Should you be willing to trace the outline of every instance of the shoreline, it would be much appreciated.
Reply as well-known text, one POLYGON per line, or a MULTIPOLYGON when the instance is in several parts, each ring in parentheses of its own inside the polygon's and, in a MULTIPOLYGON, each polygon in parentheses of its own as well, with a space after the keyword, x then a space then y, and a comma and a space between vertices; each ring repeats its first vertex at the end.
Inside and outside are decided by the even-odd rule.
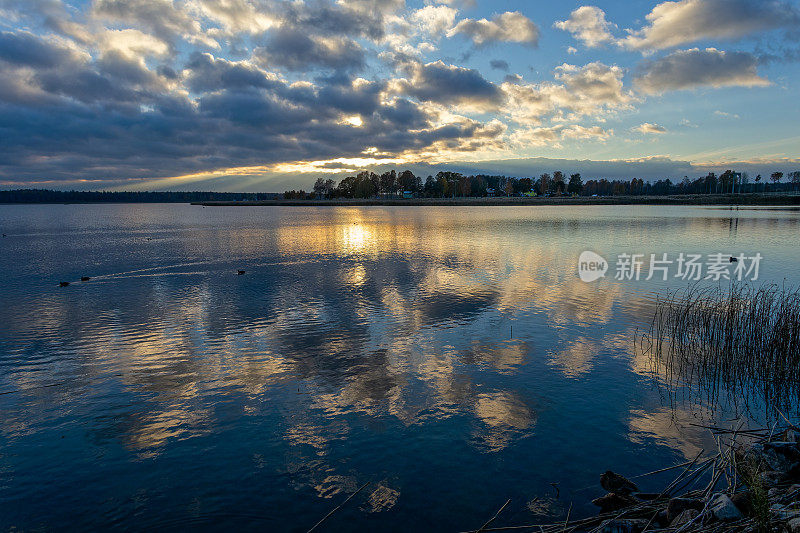
POLYGON ((481 528, 463 533, 477 533, 491 531, 527 530, 542 533, 644 533, 648 532, 681 533, 800 533, 800 428, 787 421, 787 426, 755 429, 730 428, 703 426, 711 432, 718 444, 718 453, 704 456, 702 449, 693 460, 635 476, 630 479, 609 470, 600 476, 600 486, 606 494, 591 500, 599 509, 599 514, 582 518, 571 518, 568 511, 566 520, 550 523, 490 527, 510 500, 481 528), (664 488, 643 478, 677 469, 680 474, 664 488), (637 479, 637 483, 645 483, 658 492, 642 492, 631 479, 637 479))
POLYGON ((249 201, 213 201, 191 202, 191 205, 200 205, 206 207, 235 206, 411 206, 544 206, 563 205, 567 206, 580 205, 676 205, 719 206, 800 206, 800 194, 716 194, 712 195, 635 196, 542 198, 498 197, 383 199, 372 198, 366 199, 277 200, 249 201))

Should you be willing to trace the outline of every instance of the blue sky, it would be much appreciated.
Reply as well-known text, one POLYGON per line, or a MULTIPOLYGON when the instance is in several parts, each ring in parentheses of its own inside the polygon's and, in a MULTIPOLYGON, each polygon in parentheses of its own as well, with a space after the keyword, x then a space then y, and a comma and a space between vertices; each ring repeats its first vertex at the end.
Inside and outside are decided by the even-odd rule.
POLYGON ((0 185, 4 187, 251 190, 272 191, 309 186, 318 176, 341 178, 360 169, 408 168, 425 175, 440 169, 532 176, 558 168, 592 177, 680 178, 728 168, 758 173, 800 170, 800 109, 797 86, 800 76, 800 5, 793 1, 711 0, 584 2, 341 0, 32 0, 0 0, 0 185))

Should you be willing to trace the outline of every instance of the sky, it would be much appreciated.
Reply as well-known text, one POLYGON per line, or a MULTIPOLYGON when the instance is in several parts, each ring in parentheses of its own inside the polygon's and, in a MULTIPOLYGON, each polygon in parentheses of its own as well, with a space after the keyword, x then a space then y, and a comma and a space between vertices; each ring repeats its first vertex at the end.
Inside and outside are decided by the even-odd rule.
POLYGON ((361 170, 408 169, 425 176, 439 170, 529 176, 560 169, 593 178, 682 179, 729 168, 753 174, 800 170, 800 2, 779 0, 713 0, 572 2, 447 0, 0 0, 0 188, 278 191, 310 187, 317 177, 340 179, 361 170))

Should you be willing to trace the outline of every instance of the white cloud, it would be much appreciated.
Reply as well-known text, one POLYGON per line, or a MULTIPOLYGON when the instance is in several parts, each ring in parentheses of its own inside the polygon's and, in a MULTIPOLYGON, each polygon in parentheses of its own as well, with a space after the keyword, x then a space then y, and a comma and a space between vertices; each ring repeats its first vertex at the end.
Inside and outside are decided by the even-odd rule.
POLYGON ((458 10, 444 5, 428 5, 411 13, 410 20, 415 23, 425 32, 431 35, 437 36, 446 33, 453 28, 455 20, 458 10))
POLYGON ((635 99, 631 92, 623 87, 623 70, 617 66, 610 66, 597 62, 593 62, 581 67, 568 64, 564 64, 556 68, 554 74, 555 82, 545 82, 534 84, 526 84, 519 81, 505 81, 501 87, 506 96, 505 112, 516 122, 523 124, 537 124, 547 117, 559 120, 570 120, 582 116, 596 116, 611 112, 629 108, 635 99))
POLYGON ((800 22, 800 13, 796 7, 786 2, 774 0, 682 0, 664 2, 656 5, 646 17, 649 24, 638 30, 630 30, 627 37, 619 41, 620 45, 626 48, 640 50, 655 50, 676 47, 687 43, 710 39, 739 39, 755 33, 786 27, 795 26, 800 22))
POLYGON ((490 21, 484 18, 476 20, 467 18, 462 20, 449 32, 448 36, 462 34, 468 37, 478 46, 496 42, 508 42, 525 44, 537 46, 539 37, 539 29, 535 23, 519 12, 506 12, 495 16, 490 21))
POLYGON ((650 134, 662 134, 667 133, 667 129, 660 125, 653 123, 648 123, 646 122, 632 129, 634 131, 645 135, 650 134))
POLYGON ((161 57, 166 56, 169 52, 169 46, 161 39, 134 29, 124 29, 122 30, 105 30, 99 37, 98 41, 104 50, 114 50, 124 54, 127 58, 150 57, 161 57))
POLYGON ((572 12, 567 20, 555 22, 554 27, 568 32, 572 34, 574 38, 582 42, 587 47, 592 48, 600 46, 607 43, 614 42, 615 38, 611 32, 617 26, 606 20, 604 11, 598 7, 592 6, 581 6, 572 12))
POLYGON ((509 136, 510 143, 514 146, 522 148, 534 146, 548 146, 556 148, 562 147, 560 141, 568 139, 591 140, 603 142, 615 134, 613 129, 605 130, 599 126, 586 127, 578 124, 560 125, 546 127, 530 127, 517 130, 509 136))
POLYGON ((725 112, 724 111, 716 110, 714 113, 714 115, 725 118, 738 119, 741 117, 738 114, 725 112))

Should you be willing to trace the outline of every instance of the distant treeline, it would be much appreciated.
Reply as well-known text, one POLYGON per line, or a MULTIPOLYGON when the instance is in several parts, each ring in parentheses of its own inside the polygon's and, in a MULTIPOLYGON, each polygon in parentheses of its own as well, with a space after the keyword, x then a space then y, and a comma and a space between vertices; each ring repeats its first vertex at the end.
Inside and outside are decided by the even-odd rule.
POLYGON ((19 189, 0 191, 0 203, 182 203, 212 201, 262 201, 280 198, 281 194, 269 193, 231 193, 209 192, 136 192, 82 191, 60 191, 41 189, 19 189))
POLYGON ((538 177, 509 177, 497 175, 464 175, 452 172, 440 172, 423 179, 406 170, 398 174, 393 170, 379 175, 373 172, 365 171, 343 179, 338 184, 332 179, 318 178, 311 192, 291 190, 284 193, 284 199, 341 198, 371 198, 403 195, 417 197, 441 198, 454 197, 581 195, 585 196, 710 194, 727 193, 784 192, 796 189, 800 184, 800 171, 791 172, 786 177, 789 183, 781 183, 785 175, 781 172, 775 172, 765 179, 758 175, 751 179, 747 174, 729 170, 719 175, 713 173, 694 179, 687 177, 677 183, 668 179, 649 182, 636 178, 625 180, 589 179, 585 181, 579 172, 567 175, 559 171, 542 174, 538 177))

